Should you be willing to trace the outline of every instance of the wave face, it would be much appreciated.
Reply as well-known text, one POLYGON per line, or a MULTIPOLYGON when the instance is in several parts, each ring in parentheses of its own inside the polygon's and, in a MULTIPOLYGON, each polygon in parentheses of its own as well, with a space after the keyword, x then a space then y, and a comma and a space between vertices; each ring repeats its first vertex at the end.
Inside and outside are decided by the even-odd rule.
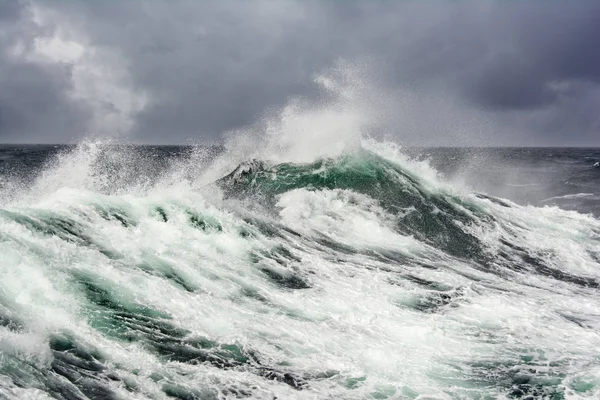
POLYGON ((451 187, 438 179, 432 168, 408 159, 381 142, 364 141, 359 149, 302 163, 249 160, 239 165, 214 162, 206 154, 194 155, 157 176, 151 174, 156 158, 85 145, 59 155, 32 183, 3 185, 0 223, 0 398, 117 399, 325 398, 364 399, 567 399, 600 397, 600 221, 590 216, 553 207, 536 208, 451 187), (196 179, 200 171, 229 169, 217 179, 196 179))

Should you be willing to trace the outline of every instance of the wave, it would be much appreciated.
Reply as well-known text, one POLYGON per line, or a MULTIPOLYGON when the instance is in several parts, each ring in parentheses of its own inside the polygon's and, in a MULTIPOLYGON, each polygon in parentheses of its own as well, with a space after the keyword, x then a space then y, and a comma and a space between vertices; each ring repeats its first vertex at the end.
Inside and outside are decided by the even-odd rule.
MULTIPOLYGON (((186 181, 181 164, 144 183, 125 175, 114 191, 104 153, 94 146, 65 155, 19 200, 8 201, 0 211, 0 393, 8 397, 103 398, 416 398, 420 396, 544 398, 580 397, 594 398, 600 395, 600 363, 596 350, 599 344, 600 220, 554 207, 523 207, 503 199, 468 192, 441 182, 427 165, 408 160, 390 144, 363 139, 362 145, 333 156, 300 163, 254 160, 244 162, 211 183, 202 178, 186 181), (67 172, 74 166, 89 165, 75 178, 67 172)), ((191 157, 186 163, 197 163, 201 157, 191 157)))
POLYGON ((507 186, 516 187, 523 187, 536 186, 541 185, 538 183, 529 183, 525 184, 507 184, 507 186))
POLYGON ((560 196, 556 196, 545 199, 541 201, 542 203, 551 201, 552 200, 561 200, 565 199, 566 200, 571 199, 575 199, 579 198, 586 197, 594 196, 594 193, 577 193, 573 194, 569 194, 560 196))
POLYGON ((320 398, 367 399, 598 398, 600 394, 600 313, 600 220, 556 207, 526 207, 447 183, 427 163, 411 160, 393 143, 366 138, 365 132, 378 129, 389 103, 383 90, 361 81, 363 75, 340 66, 341 81, 325 76, 317 80, 327 91, 322 105, 296 101, 252 127, 229 134, 223 148, 194 147, 170 160, 157 149, 150 151, 89 140, 59 153, 41 168, 35 180, 8 179, 0 189, 0 398, 106 399, 137 398, 159 399, 320 398))

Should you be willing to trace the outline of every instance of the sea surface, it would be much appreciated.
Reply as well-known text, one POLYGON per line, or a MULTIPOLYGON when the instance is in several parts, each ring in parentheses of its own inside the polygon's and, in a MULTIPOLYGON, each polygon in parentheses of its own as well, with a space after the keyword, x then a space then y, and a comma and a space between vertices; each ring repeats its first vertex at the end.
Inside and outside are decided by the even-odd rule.
POLYGON ((569 148, 407 148, 366 138, 353 148, 304 160, 267 157, 221 147, 122 146, 90 141, 72 146, 0 145, 0 399, 568 399, 600 399, 600 149, 569 148))

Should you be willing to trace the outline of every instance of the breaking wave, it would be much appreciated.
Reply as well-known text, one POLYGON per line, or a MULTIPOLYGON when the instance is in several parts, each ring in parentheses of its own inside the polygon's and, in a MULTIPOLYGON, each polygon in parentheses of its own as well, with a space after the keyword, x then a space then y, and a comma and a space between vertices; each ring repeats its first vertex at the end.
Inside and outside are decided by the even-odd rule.
MULTIPOLYGON (((416 398, 420 396, 544 398, 595 397, 600 393, 599 329, 600 223, 595 218, 554 208, 523 207, 506 200, 465 192, 438 181, 433 171, 372 140, 364 140, 361 149, 308 163, 276 163, 254 160, 232 167, 233 171, 201 189, 186 185, 140 189, 139 182, 118 193, 106 189, 106 183, 95 174, 96 190, 62 187, 39 198, 5 205, 0 212, 0 349, 0 389, 5 396, 52 396, 58 398, 358 398, 416 398)), ((92 152, 88 144, 68 154, 79 163, 92 152)), ((40 177, 47 184, 53 172, 40 177)))
POLYGON ((334 140, 347 107, 297 114, 297 104, 270 131, 294 129, 279 146, 265 145, 273 158, 238 144, 213 152, 200 147, 165 166, 162 158, 130 148, 87 142, 58 155, 32 183, 3 185, 0 230, 0 397, 79 399, 162 398, 191 399, 249 398, 440 399, 534 398, 541 399, 594 398, 600 397, 600 220, 556 207, 535 208, 476 193, 443 182, 429 165, 409 159, 393 144, 351 134, 340 143, 334 140), (297 149, 293 137, 309 130, 308 120, 335 128, 324 150, 310 140, 297 149))

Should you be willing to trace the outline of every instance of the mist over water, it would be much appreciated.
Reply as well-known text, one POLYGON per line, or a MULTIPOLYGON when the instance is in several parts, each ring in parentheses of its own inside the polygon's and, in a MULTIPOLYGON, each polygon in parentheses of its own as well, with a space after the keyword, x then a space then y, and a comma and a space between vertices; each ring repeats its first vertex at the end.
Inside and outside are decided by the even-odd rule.
MULTIPOLYGON (((295 100, 244 130, 230 133, 224 147, 142 148, 89 140, 68 148, 3 148, 1 158, 14 160, 2 174, 0 228, 0 398, 106 399, 335 398, 353 399, 592 399, 600 397, 600 221, 588 211, 566 210, 538 202, 511 200, 468 180, 475 172, 450 173, 452 153, 446 153, 446 162, 423 150, 404 151, 396 144, 368 136, 383 116, 374 91, 350 72, 317 79, 327 91, 319 105, 295 100)), ((591 185, 599 171, 586 159, 587 182, 591 185)), ((506 180, 502 185, 524 185, 536 182, 506 180)), ((579 158, 576 152, 559 159, 579 158)), ((555 196, 584 196, 555 192, 555 196)))

